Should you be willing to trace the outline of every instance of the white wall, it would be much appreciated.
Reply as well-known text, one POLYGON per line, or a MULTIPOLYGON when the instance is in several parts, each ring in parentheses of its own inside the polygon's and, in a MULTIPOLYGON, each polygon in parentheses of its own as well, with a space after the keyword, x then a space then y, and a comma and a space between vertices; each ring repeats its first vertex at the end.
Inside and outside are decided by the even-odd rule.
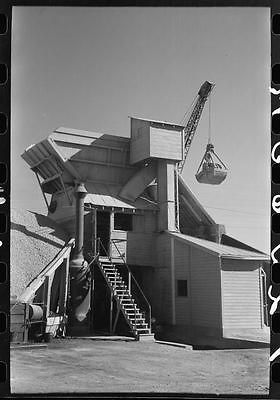
POLYGON ((231 260, 230 259, 222 261, 222 285, 223 307, 223 327, 228 330, 247 329, 257 329, 262 327, 262 306, 260 286, 259 265, 259 261, 239 260, 231 260))

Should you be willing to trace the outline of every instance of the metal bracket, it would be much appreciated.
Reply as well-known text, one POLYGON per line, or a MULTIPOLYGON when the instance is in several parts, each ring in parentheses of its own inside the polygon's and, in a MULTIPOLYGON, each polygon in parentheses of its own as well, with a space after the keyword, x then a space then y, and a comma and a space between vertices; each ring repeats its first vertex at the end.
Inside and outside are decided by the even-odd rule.
POLYGON ((44 199, 45 202, 48 210, 49 210, 49 206, 50 206, 48 203, 45 193, 43 190, 41 182, 39 178, 38 172, 34 171, 35 174, 37 179, 43 195, 44 199))

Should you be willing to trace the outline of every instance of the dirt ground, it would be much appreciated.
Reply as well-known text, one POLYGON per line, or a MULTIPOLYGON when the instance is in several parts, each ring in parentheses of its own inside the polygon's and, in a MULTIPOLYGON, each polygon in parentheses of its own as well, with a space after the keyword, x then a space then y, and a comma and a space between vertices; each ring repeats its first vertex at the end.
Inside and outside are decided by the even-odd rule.
POLYGON ((64 339, 52 341, 47 348, 42 348, 18 350, 11 350, 11 393, 72 393, 109 392, 113 393, 128 392, 163 392, 186 393, 230 394, 252 394, 267 395, 269 383, 269 349, 223 350, 191 350, 152 342, 118 341, 95 341, 88 339, 64 339))

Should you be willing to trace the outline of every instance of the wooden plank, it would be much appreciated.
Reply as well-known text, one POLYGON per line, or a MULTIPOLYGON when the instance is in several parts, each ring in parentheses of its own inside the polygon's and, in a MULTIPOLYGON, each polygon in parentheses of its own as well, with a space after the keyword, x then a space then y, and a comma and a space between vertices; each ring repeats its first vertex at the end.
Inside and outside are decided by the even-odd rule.
POLYGON ((60 268, 60 282, 59 301, 59 313, 61 314, 65 313, 65 295, 67 280, 66 281, 67 275, 67 270, 66 272, 67 266, 67 261, 65 258, 60 268))
POLYGON ((222 269, 223 295, 223 326, 226 328, 262 328, 262 317, 261 296, 259 283, 258 262, 243 260, 223 260, 222 269))
POLYGON ((162 129, 154 128, 150 128, 150 157, 160 158, 174 160, 178 161, 182 160, 182 133, 177 131, 162 129))
POLYGON ((219 260, 218 256, 207 253, 195 247, 191 247, 191 278, 190 282, 191 288, 191 296, 192 308, 191 312, 193 325, 210 327, 221 328, 221 321, 222 317, 221 312, 221 284, 219 260))
POLYGON ((22 314, 18 315, 11 315, 10 318, 10 322, 11 324, 24 323, 25 315, 26 314, 22 314))
POLYGON ((12 306, 11 307, 11 314, 21 314, 25 312, 25 304, 19 303, 21 304, 16 304, 12 306))
POLYGON ((11 338, 11 342, 21 342, 25 341, 24 338, 24 333, 22 332, 12 332, 11 338))
POLYGON ((25 327, 23 323, 14 323, 16 324, 11 324, 10 327, 10 331, 13 332, 21 332, 23 333, 25 329, 25 327))

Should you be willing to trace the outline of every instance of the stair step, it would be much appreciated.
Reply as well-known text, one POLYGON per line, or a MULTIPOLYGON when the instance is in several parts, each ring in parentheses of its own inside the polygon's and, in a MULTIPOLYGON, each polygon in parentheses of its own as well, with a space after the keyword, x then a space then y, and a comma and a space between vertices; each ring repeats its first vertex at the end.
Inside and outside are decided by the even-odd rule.
POLYGON ((145 321, 145 319, 142 313, 138 312, 134 312, 134 310, 127 309, 125 310, 129 317, 131 316, 135 317, 134 316, 137 318, 143 318, 145 321), (132 312, 127 312, 130 311, 132 312))
POLYGON ((128 290, 126 286, 127 285, 122 284, 124 283, 118 282, 110 281, 110 284, 115 284, 116 282, 116 288, 120 289, 124 289, 128 290))
POLYGON ((115 288, 115 292, 118 293, 124 293, 128 294, 128 293, 127 289, 117 288, 119 287, 115 288))
POLYGON ((127 314, 129 318, 129 319, 134 321, 135 320, 139 322, 143 321, 144 322, 146 323, 146 321, 144 317, 139 313, 138 314, 134 315, 136 314, 127 314))
POLYGON ((120 298, 122 299, 119 299, 119 301, 121 304, 123 308, 128 309, 124 306, 131 306, 129 307, 128 308, 135 310, 135 312, 139 312, 140 311, 135 302, 134 301, 134 300, 124 298, 120 298))
POLYGON ((105 268, 103 265, 102 269, 103 271, 113 273, 118 273, 118 271, 113 267, 106 266, 105 268))
POLYGON ((144 328, 144 327, 148 327, 148 325, 149 324, 145 323, 145 320, 133 319, 129 318, 130 322, 135 325, 140 327, 140 326, 144 328))
POLYGON ((124 295, 124 300, 131 300, 132 303, 135 303, 135 301, 133 297, 127 293, 127 294, 124 295))
POLYGON ((141 333, 143 334, 139 334, 138 337, 139 341, 155 341, 154 334, 150 333, 141 333))
POLYGON ((104 270, 107 277, 112 278, 121 279, 121 277, 119 273, 112 271, 113 272, 109 272, 105 270, 104 270))
POLYGON ((132 313, 136 312, 140 312, 140 310, 136 304, 137 303, 134 303, 130 302, 128 304, 126 299, 124 304, 124 301, 122 304, 125 310, 127 311, 129 310, 134 312, 132 313))
POLYGON ((109 278, 108 280, 112 285, 113 283, 119 286, 126 287, 126 286, 122 280, 118 279, 117 280, 111 279, 109 278))
POLYGON ((136 325, 134 322, 132 322, 135 326, 137 330, 142 329, 149 329, 148 326, 148 324, 146 323, 138 323, 137 321, 136 325))
POLYGON ((142 333, 142 334, 145 333, 150 333, 150 329, 148 328, 137 328, 136 331, 137 329, 137 333, 143 332, 142 333))

